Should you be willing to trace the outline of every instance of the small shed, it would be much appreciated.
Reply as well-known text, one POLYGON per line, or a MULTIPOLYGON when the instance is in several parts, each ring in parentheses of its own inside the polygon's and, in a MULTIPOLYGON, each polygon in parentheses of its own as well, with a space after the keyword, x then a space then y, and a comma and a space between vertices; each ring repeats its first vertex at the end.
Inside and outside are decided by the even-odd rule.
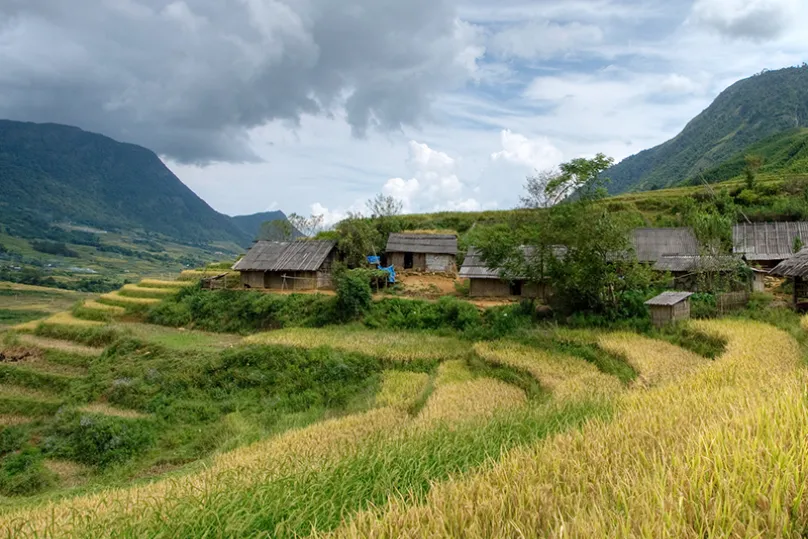
POLYGON ((653 324, 657 327, 662 327, 670 323, 690 318, 690 298, 693 294, 690 292, 677 292, 667 291, 645 302, 649 307, 653 324))
MULTIPOLYGON (((475 247, 470 247, 459 272, 459 278, 469 279, 469 296, 474 297, 506 297, 513 296, 546 300, 549 294, 549 286, 544 283, 534 283, 528 282, 523 278, 508 280, 502 279, 500 268, 490 268, 483 261, 480 253, 475 247)), ((522 247, 525 257, 529 257, 531 252, 529 247, 522 247)))
POLYGON ((335 254, 336 241, 326 240, 296 240, 291 242, 259 241, 232 268, 241 273, 241 283, 244 288, 304 290, 327 288, 332 285, 331 269, 335 254))
POLYGON ((782 262, 794 256, 794 248, 796 239, 802 245, 808 245, 808 222, 766 222, 762 223, 740 223, 733 226, 733 252, 743 256, 747 261, 756 263, 764 268, 770 269, 782 262))
POLYGON ((788 278, 793 282, 793 297, 795 306, 805 305, 799 300, 808 297, 808 248, 803 248, 796 254, 780 263, 770 271, 771 275, 788 278))
POLYGON ((452 272, 456 271, 457 236, 453 234, 399 233, 390 233, 386 247, 387 263, 395 267, 396 271, 409 270, 444 272, 452 272))
POLYGON ((759 268, 751 267, 752 273, 753 271, 752 290, 754 292, 766 292, 766 278, 770 272, 759 268))

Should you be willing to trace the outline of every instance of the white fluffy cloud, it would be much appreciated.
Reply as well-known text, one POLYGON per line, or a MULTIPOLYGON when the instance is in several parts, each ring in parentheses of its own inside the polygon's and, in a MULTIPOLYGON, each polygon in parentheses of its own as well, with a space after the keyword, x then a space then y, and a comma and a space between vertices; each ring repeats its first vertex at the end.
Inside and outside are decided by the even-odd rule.
POLYGON ((601 29, 596 25, 573 22, 561 24, 546 20, 542 21, 533 21, 523 24, 511 26, 493 35, 489 45, 491 52, 500 56, 530 59, 545 59, 550 58, 560 53, 568 53, 586 47, 598 44, 604 37, 601 29))
POLYGON ((692 9, 691 21, 717 31, 726 36, 732 38, 750 39, 756 41, 763 41, 778 38, 790 27, 795 23, 795 17, 798 13, 802 4, 803 0, 696 0, 692 9))
POLYGON ((502 150, 491 154, 491 159, 495 161, 502 160, 540 170, 556 167, 562 160, 564 154, 545 137, 530 139, 525 136, 506 129, 501 132, 501 138, 502 150))

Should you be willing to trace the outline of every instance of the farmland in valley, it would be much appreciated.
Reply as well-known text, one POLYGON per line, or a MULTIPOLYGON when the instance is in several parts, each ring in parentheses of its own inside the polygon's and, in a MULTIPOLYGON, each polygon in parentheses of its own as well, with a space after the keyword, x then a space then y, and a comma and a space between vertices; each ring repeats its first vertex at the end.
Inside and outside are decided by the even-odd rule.
MULTIPOLYGON (((808 528, 805 485, 808 466, 803 327, 798 316, 778 311, 766 322, 743 318, 691 321, 671 333, 514 326, 518 305, 481 314, 453 305, 434 305, 432 313, 452 311, 446 330, 403 329, 380 315, 364 326, 288 327, 239 334, 148 324, 175 312, 175 297, 193 293, 186 283, 150 280, 98 297, 73 296, 29 309, 38 316, 17 317, 0 336, 0 529, 10 537, 196 536, 479 537, 702 537, 801 536, 808 528)), ((291 318, 276 302, 284 301, 304 311, 323 299, 289 297, 264 299, 280 325, 291 318)), ((403 312, 402 300, 377 306, 378 313, 403 312)), ((29 304, 43 299, 30 290, 29 304)))

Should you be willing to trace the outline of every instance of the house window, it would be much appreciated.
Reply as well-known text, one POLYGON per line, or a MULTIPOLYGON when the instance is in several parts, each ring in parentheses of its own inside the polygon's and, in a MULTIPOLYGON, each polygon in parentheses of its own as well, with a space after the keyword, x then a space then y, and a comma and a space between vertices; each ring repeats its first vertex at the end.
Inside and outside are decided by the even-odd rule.
POLYGON ((522 294, 522 282, 520 281, 514 281, 510 283, 510 294, 513 296, 521 296, 522 294))
POLYGON ((414 264, 413 259, 413 253, 405 253, 404 256, 404 269, 412 269, 414 264))

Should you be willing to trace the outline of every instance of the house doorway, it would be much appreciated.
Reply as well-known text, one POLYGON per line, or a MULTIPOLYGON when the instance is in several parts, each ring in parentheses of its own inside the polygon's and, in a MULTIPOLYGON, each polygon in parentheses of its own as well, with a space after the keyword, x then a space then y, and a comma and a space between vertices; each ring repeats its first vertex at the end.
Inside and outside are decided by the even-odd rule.
POLYGON ((414 258, 413 253, 404 253, 404 269, 412 269, 414 264, 414 258))
POLYGON ((515 296, 521 296, 522 294, 522 282, 520 281, 514 281, 510 283, 510 295, 515 296))

